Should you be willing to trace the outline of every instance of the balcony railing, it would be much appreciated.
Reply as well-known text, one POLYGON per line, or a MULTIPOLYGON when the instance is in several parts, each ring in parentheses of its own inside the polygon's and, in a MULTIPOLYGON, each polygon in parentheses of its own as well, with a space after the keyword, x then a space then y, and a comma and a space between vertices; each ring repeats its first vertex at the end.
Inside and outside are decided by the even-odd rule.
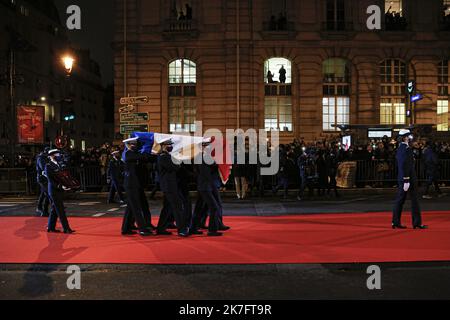
POLYGON ((173 19, 169 19, 165 21, 164 31, 169 32, 187 32, 196 31, 197 29, 197 21, 195 20, 183 20, 173 19))
POLYGON ((268 21, 270 22, 264 22, 263 25, 263 30, 266 32, 284 32, 295 31, 295 23, 293 22, 286 22, 281 24, 277 22, 272 22, 268 21))
POLYGON ((353 22, 347 21, 332 20, 324 22, 323 22, 322 26, 322 30, 324 31, 333 32, 344 32, 353 31, 353 22))

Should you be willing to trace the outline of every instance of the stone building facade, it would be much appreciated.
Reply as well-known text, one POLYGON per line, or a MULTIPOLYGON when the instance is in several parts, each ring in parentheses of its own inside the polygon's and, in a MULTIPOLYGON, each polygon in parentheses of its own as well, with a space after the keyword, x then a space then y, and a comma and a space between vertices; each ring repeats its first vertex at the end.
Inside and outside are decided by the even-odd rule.
POLYGON ((203 121, 203 128, 233 129, 238 128, 279 128, 283 142, 296 138, 314 139, 339 133, 337 125, 393 126, 406 124, 433 124, 433 131, 448 132, 448 63, 450 52, 450 32, 448 20, 450 16, 450 1, 443 0, 223 0, 115 0, 116 10, 115 67, 116 117, 116 133, 120 130, 119 97, 148 95, 149 103, 137 106, 135 111, 149 113, 149 131, 169 132, 179 128, 188 132, 194 129, 193 120, 203 121), (381 30, 369 30, 367 26, 367 8, 375 3, 381 10, 381 30), (406 86, 409 80, 416 80, 417 91, 424 96, 413 109, 409 106, 406 86), (407 114, 412 109, 411 119, 407 114))

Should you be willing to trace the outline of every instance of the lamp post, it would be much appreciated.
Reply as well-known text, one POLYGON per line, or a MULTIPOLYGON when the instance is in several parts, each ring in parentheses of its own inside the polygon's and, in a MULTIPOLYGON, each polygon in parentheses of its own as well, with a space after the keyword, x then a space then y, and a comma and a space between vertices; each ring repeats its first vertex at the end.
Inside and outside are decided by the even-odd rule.
MULTIPOLYGON (((75 59, 69 54, 67 54, 63 56, 62 55, 61 60, 65 70, 66 76, 65 80, 67 81, 70 77, 71 77, 75 61, 75 59)), ((64 118, 63 114, 64 112, 64 102, 68 99, 66 96, 67 89, 67 85, 65 86, 64 87, 64 96, 61 100, 60 120, 61 128, 60 137, 63 138, 64 134, 64 118)))

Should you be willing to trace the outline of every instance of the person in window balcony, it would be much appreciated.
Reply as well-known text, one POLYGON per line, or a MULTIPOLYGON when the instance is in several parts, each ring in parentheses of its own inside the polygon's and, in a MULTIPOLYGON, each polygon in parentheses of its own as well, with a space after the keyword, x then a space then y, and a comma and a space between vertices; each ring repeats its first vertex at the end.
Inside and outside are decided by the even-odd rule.
POLYGON ((185 5, 186 11, 186 20, 192 20, 193 15, 192 12, 192 7, 188 4, 185 5))
POLYGON ((287 74, 285 67, 284 69, 284 65, 283 64, 279 71, 280 76, 279 77, 280 83, 286 83, 287 78, 286 77, 286 72, 287 74))
POLYGON ((272 73, 271 72, 269 69, 267 75, 268 83, 275 83, 274 79, 273 81, 274 74, 272 73))
POLYGON ((427 229, 428 227, 422 224, 421 211, 418 199, 417 189, 418 191, 417 179, 415 171, 415 167, 413 150, 410 146, 414 138, 409 129, 404 129, 399 132, 400 144, 397 151, 396 157, 398 168, 398 191, 393 213, 392 229, 406 229, 406 226, 401 224, 401 215, 406 198, 409 192, 411 199, 412 211, 413 229, 427 229))

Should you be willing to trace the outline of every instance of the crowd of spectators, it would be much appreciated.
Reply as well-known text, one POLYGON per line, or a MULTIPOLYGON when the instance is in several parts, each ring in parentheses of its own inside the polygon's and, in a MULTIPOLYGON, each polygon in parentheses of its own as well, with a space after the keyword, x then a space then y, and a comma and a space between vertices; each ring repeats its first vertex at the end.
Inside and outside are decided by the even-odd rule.
MULTIPOLYGON (((358 187, 364 187, 368 185, 376 187, 395 185, 394 171, 396 150, 398 145, 397 141, 384 136, 382 139, 366 141, 365 143, 348 146, 343 145, 341 139, 331 138, 323 139, 313 142, 306 142, 302 139, 295 139, 292 143, 281 145, 275 152, 279 152, 280 160, 280 170, 275 176, 260 176, 260 164, 237 164, 232 167, 232 178, 227 186, 222 187, 230 189, 235 188, 238 199, 244 199, 256 192, 262 196, 269 188, 275 194, 282 188, 285 198, 289 188, 300 189, 298 197, 302 199, 305 189, 316 190, 319 195, 330 194, 332 190, 338 196, 336 185, 336 177, 340 163, 348 161, 360 161, 365 165, 358 166, 357 173, 360 180, 366 182, 358 187)), ((102 146, 79 151, 73 150, 65 154, 66 166, 74 168, 97 168, 102 180, 106 185, 107 178, 106 174, 111 154, 117 148, 105 142, 102 146)), ((428 139, 419 138, 413 143, 414 152, 417 159, 423 158, 424 148, 428 147, 433 149, 439 159, 450 160, 450 142, 432 142, 428 139)), ((33 172, 35 165, 35 157, 23 155, 15 159, 16 168, 25 168, 33 172)), ((148 181, 150 189, 155 182, 156 177, 154 165, 150 164, 148 181)), ((0 154, 0 168, 11 168, 10 164, 6 156, 0 154)))

